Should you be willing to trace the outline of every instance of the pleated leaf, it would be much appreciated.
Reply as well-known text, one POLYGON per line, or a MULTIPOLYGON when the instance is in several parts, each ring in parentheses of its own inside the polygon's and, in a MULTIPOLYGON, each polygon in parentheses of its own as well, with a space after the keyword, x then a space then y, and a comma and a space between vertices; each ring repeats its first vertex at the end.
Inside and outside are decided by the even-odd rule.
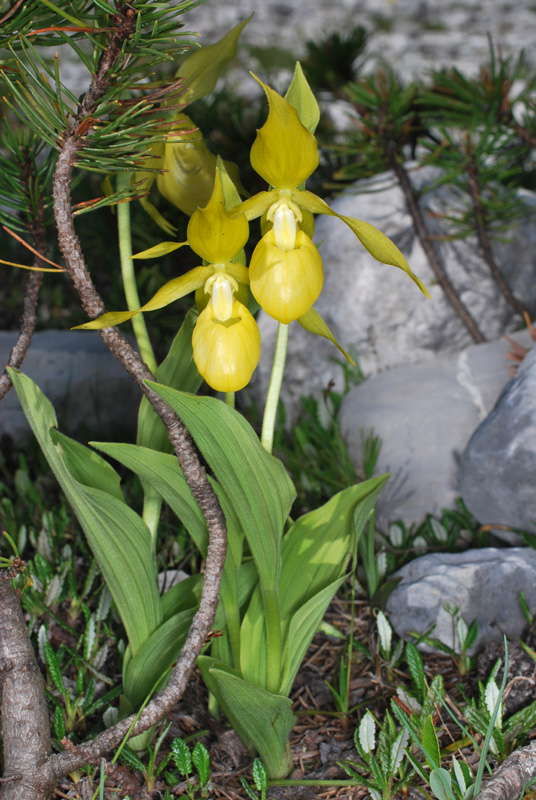
POLYGON ((300 607, 319 592, 344 575, 350 556, 355 552, 357 541, 383 487, 389 476, 380 476, 341 491, 320 508, 304 515, 295 522, 284 537, 282 549, 282 568, 280 584, 281 618, 289 621, 300 607))
POLYGON ((173 408, 186 425, 215 476, 227 495, 243 529, 256 564, 261 582, 273 588, 277 587, 280 568, 280 542, 284 524, 288 516, 295 494, 294 487, 282 463, 264 450, 254 430, 239 413, 221 401, 207 397, 198 397, 147 381, 148 385, 173 408))
POLYGON ((208 533, 204 517, 188 486, 175 456, 155 451, 139 445, 92 442, 92 446, 109 455, 133 471, 144 481, 150 484, 164 499, 183 523, 202 555, 206 556, 208 540, 208 533))
POLYGON ((167 681, 171 668, 178 658, 187 636, 194 616, 197 610, 197 606, 184 610, 165 621, 144 643, 135 656, 130 659, 124 671, 123 687, 126 698, 134 709, 139 708, 146 698, 155 691, 161 689, 167 681))
POLYGON ((202 656, 198 661, 204 678, 217 697, 233 728, 247 745, 257 751, 266 768, 269 778, 285 777, 289 771, 289 765, 287 757, 287 740, 294 724, 295 718, 291 710, 291 702, 288 697, 272 694, 243 680, 220 664, 210 665, 211 659, 202 656))
POLYGON ((71 474, 61 445, 53 443, 49 430, 58 426, 52 405, 30 378, 15 370, 9 368, 9 374, 35 436, 56 478, 60 484, 82 527, 114 600, 126 630, 132 652, 137 653, 141 646, 162 621, 162 611, 157 589, 150 543, 150 533, 143 520, 122 501, 102 490, 82 485, 71 474))

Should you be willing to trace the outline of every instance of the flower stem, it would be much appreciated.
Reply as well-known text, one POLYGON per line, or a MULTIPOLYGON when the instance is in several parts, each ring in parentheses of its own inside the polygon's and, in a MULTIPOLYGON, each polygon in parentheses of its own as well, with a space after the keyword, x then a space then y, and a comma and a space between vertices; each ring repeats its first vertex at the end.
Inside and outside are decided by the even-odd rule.
POLYGON ((226 392, 225 395, 225 403, 229 406, 234 409, 235 407, 235 392, 226 392))
POLYGON ((279 323, 271 377, 266 402, 261 437, 261 442, 265 449, 270 453, 272 452, 274 432, 278 405, 283 376, 287 350, 289 329, 289 325, 285 324, 279 323))
MULTIPOLYGON (((117 219, 121 269, 124 289, 128 309, 132 311, 141 306, 137 290, 132 255, 130 213, 130 202, 117 203, 117 219)), ((143 314, 139 314, 131 321, 141 357, 154 375, 157 367, 156 361, 150 341, 143 314)), ((118 174, 117 183, 118 192, 128 187, 130 180, 130 173, 125 172, 118 174)))

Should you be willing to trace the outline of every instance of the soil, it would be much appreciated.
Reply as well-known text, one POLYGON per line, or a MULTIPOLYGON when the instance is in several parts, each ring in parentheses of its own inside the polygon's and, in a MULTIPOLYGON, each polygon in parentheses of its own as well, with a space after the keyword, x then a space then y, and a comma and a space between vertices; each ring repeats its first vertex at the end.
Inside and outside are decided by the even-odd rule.
MULTIPOLYGON (((347 651, 347 642, 320 632, 315 636, 294 685, 291 697, 297 720, 290 738, 294 767, 290 779, 311 781, 349 780, 339 762, 345 759, 357 760, 353 737, 366 708, 381 720, 398 686, 410 685, 410 676, 398 668, 389 674, 377 653, 377 639, 368 600, 360 599, 355 602, 354 640, 359 645, 354 651, 350 683, 349 714, 337 714, 328 682, 337 687, 340 661, 347 651), (372 655, 372 660, 362 653, 365 647, 372 655)), ((243 800, 246 796, 239 779, 243 775, 251 783, 251 755, 223 718, 216 720, 209 715, 207 708, 207 693, 199 673, 195 672, 183 699, 172 711, 168 743, 175 736, 200 738, 210 752, 212 791, 208 793, 211 800, 243 800)), ((451 658, 440 655, 423 654, 426 675, 429 681, 439 673, 443 675, 446 691, 446 702, 455 711, 465 696, 475 696, 478 692, 478 681, 486 681, 498 658, 504 657, 503 647, 489 645, 479 658, 476 667, 469 675, 461 676, 451 658)), ((519 645, 512 643, 509 654, 509 675, 504 700, 508 716, 529 702, 536 696, 536 671, 534 662, 519 645)), ((108 769, 105 799, 129 797, 133 800, 158 800, 163 797, 165 786, 159 779, 150 792, 141 773, 123 766, 108 769)), ((357 800, 368 796, 368 789, 357 784, 340 787, 309 786, 271 786, 266 796, 274 800, 357 800)), ((351 623, 350 604, 337 598, 330 607, 326 619, 346 637, 350 634, 351 623)), ((439 744, 443 748, 460 741, 460 730, 444 710, 438 708, 435 723, 444 731, 439 744)), ((90 787, 85 777, 76 784, 66 783, 56 789, 56 796, 91 800, 96 786, 90 787)), ((459 751, 455 744, 451 751, 461 754, 475 772, 478 764, 478 756, 472 747, 464 747, 459 751)), ((184 782, 170 789, 173 796, 188 797, 188 784, 184 782)), ((421 800, 426 796, 413 786, 407 794, 413 800, 421 800)), ((162 758, 167 752, 165 743, 161 752, 162 758)))

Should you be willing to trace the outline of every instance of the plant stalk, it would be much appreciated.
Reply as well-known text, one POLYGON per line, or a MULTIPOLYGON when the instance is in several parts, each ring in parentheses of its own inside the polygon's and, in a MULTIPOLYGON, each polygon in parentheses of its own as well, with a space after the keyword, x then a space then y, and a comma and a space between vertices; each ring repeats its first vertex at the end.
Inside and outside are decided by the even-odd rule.
POLYGON ((278 330, 271 377, 266 402, 261 437, 261 442, 265 449, 270 453, 272 452, 276 418, 286 358, 288 342, 289 328, 289 324, 278 323, 278 330))
MULTIPOLYGON (((132 311, 138 309, 141 305, 137 289, 132 252, 130 215, 130 202, 121 202, 116 205, 117 213, 118 233, 122 278, 128 310, 132 311)), ((157 364, 151 344, 143 313, 139 313, 131 320, 139 351, 144 362, 154 375, 157 368, 157 364)), ((131 173, 123 172, 117 176, 117 191, 125 190, 130 185, 131 173)))

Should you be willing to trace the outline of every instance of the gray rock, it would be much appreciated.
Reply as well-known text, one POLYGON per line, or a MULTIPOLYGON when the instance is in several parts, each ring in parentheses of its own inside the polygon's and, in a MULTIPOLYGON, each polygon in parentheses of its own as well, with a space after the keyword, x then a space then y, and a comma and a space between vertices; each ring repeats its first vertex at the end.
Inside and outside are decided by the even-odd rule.
POLYGON ((502 642, 503 634, 512 641, 521 636, 527 625, 519 600, 521 590, 532 612, 536 612, 536 552, 530 548, 485 548, 452 554, 429 554, 411 562, 394 574, 403 578, 387 600, 386 613, 396 633, 406 640, 410 640, 409 631, 425 634, 435 625, 432 635, 459 652, 459 646, 451 615, 445 609, 445 604, 459 608, 459 613, 468 625, 477 619, 479 631, 475 645, 468 653, 473 654, 489 642, 502 642))
MULTIPOLYGON (((133 381, 95 333, 63 331, 46 331, 35 334, 31 345, 21 370, 33 380, 54 405, 61 430, 66 433, 99 437, 112 435, 116 437, 135 429, 140 398, 140 393, 133 381)), ((15 392, 12 388, 0 403, 0 437, 7 435, 16 443, 32 434, 15 392)), ((0 332, 0 364, 5 365, 17 337, 17 332, 0 332)))
MULTIPOLYGON (((511 6, 501 0, 472 0, 468 3, 436 2, 429 0, 399 0, 393 4, 383 0, 290 0, 284 3, 276 2, 260 3, 256 0, 234 0, 231 4, 210 0, 186 13, 184 17, 187 28, 201 32, 203 44, 215 41, 225 31, 254 12, 254 16, 241 36, 244 43, 265 49, 267 41, 279 48, 285 48, 297 58, 302 58, 306 39, 317 39, 334 30, 347 31, 360 24, 374 33, 370 45, 372 67, 379 57, 395 66, 404 79, 420 77, 432 68, 448 67, 476 73, 481 63, 489 58, 488 32, 505 56, 518 54, 521 48, 526 48, 528 63, 533 65, 535 57, 533 43, 536 32, 536 20, 530 0, 520 0, 513 15, 511 6)), ((250 53, 242 60, 252 69, 250 53)))
MULTIPOLYGON (((452 507, 460 494, 458 486, 458 459, 475 429, 491 410, 509 378, 508 343, 504 339, 497 342, 471 346, 454 356, 436 358, 433 362, 387 370, 351 390, 342 403, 340 419, 342 435, 348 446, 353 462, 358 466, 362 465, 361 430, 367 433, 372 429, 383 441, 376 469, 377 474, 391 472, 392 476, 381 494, 376 507, 378 529, 387 530, 391 522, 400 518, 407 524, 422 522, 428 512, 437 516, 443 508, 452 507)), ((528 331, 511 335, 515 341, 527 347, 531 341, 528 331)), ((477 508, 473 513, 481 521, 477 508)), ((481 476, 473 479, 480 485, 481 476)))
MULTIPOLYGON (((536 348, 533 348, 522 363, 515 378, 506 386, 494 409, 476 430, 461 456, 459 476, 460 493, 469 510, 484 524, 501 524, 536 533, 536 348)), ((514 533, 496 531, 498 535, 510 542, 519 540, 514 533)))
MULTIPOLYGON (((406 364, 435 361, 438 354, 452 354, 472 344, 472 339, 435 282, 415 233, 400 190, 386 174, 375 185, 384 187, 373 194, 343 194, 330 204, 338 213, 369 221, 391 238, 405 255, 412 269, 428 287, 433 300, 427 300, 402 270, 376 262, 361 246, 351 231, 339 220, 323 216, 317 219, 316 236, 324 262, 325 284, 316 306, 341 344, 356 351, 363 373, 368 376, 406 364)), ((512 328, 515 316, 499 291, 480 255, 477 243, 472 239, 438 242, 438 249, 446 272, 487 339, 493 341, 512 328)), ((283 398, 291 409, 294 398, 311 393, 320 394, 330 383, 340 390, 343 383, 342 369, 335 361, 336 351, 326 340, 314 339, 296 323, 291 326, 286 376, 283 387, 283 398)), ((494 245, 496 259, 513 291, 530 312, 536 309, 536 272, 534 264, 536 229, 531 221, 525 221, 514 230, 508 243, 494 245)), ((261 314, 259 321, 264 351, 254 379, 259 403, 266 396, 277 325, 271 318, 261 314)), ((441 187, 424 195, 420 205, 434 212, 443 212, 451 197, 448 189, 441 187)), ((438 173, 429 167, 411 173, 416 187, 428 185, 438 173)), ((437 218, 426 212, 427 225, 434 235, 444 233, 437 218)), ((531 209, 536 207, 536 196, 525 192, 524 199, 531 209)), ((364 191, 366 183, 355 184, 353 191, 364 191)))

